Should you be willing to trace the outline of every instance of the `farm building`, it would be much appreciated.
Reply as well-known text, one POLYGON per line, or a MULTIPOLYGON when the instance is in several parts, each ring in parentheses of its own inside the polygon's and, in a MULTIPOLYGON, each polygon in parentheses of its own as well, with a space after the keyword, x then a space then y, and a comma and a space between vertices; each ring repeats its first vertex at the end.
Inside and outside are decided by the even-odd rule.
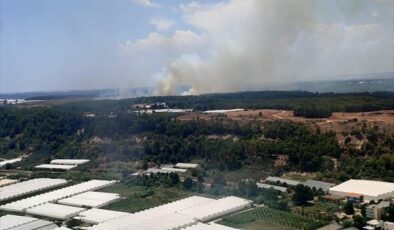
POLYGON ((111 193, 99 192, 98 192, 91 191, 80 194, 74 196, 59 200, 58 203, 60 204, 73 206, 82 207, 91 207, 98 208, 109 204, 119 199, 120 198, 119 194, 113 193, 111 193))
MULTIPOLYGON (((96 225, 89 228, 93 230, 122 229, 126 230, 141 229, 150 230, 183 229, 198 223, 198 221, 203 221, 226 215, 226 214, 241 210, 251 206, 251 201, 232 196, 216 200, 214 199, 196 196, 187 198, 132 214, 125 215, 96 225)), ((207 228, 210 229, 219 229, 217 228, 207 228)))
POLYGON ((199 164, 187 163, 177 163, 175 166, 175 168, 188 169, 194 169, 199 168, 199 164))
POLYGON ((50 164, 69 165, 79 165, 84 164, 90 161, 89 159, 53 159, 55 160, 51 160, 50 164))
POLYGON ((1 211, 2 210, 16 212, 24 212, 28 209, 51 202, 55 202, 62 199, 75 195, 89 191, 100 189, 111 185, 117 182, 116 181, 96 180, 91 180, 86 182, 81 183, 71 186, 59 189, 31 197, 16 201, 0 206, 1 211))
POLYGON ((361 195, 365 201, 369 201, 373 200, 377 201, 381 199, 385 199, 390 198, 394 196, 394 183, 377 181, 367 180, 356 180, 352 179, 333 187, 329 189, 329 193, 332 195, 349 197, 355 194, 361 195))
POLYGON ((51 164, 40 164, 42 165, 38 165, 34 167, 38 169, 42 169, 59 170, 63 170, 67 171, 77 167, 77 165, 67 165, 51 164))
POLYGON ((283 184, 286 184, 291 186, 295 186, 299 184, 301 184, 301 182, 293 180, 286 179, 278 177, 274 177, 270 176, 268 177, 264 180, 272 183, 276 183, 279 182, 283 184))
POLYGON ((83 222, 91 224, 96 224, 107 221, 124 216, 129 215, 131 213, 116 211, 101 209, 93 208, 80 213, 79 214, 76 218, 75 216, 74 219, 78 219, 82 221, 83 222))
POLYGON ((14 158, 16 159, 12 159, 0 161, 0 168, 3 167, 8 164, 12 164, 17 162, 22 161, 22 158, 14 158))
POLYGON ((49 221, 39 219, 31 217, 24 216, 10 215, 5 215, 0 217, 0 230, 27 230, 31 229, 40 230, 47 230, 56 229, 59 227, 53 223, 49 221))
POLYGON ((0 188, 0 201, 4 201, 12 199, 18 197, 30 194, 47 189, 63 185, 67 183, 68 182, 64 179, 60 179, 40 178, 36 178, 38 179, 33 179, 17 183, 16 183, 6 186, 0 188))
POLYGON ((197 223, 197 224, 184 228, 184 230, 237 230, 237 229, 229 227, 226 226, 213 223, 207 223, 209 224, 201 223, 197 223))
POLYGON ((18 180, 10 179, 0 179, 0 187, 2 187, 8 185, 14 184, 18 182, 18 180))
POLYGON ((287 192, 287 188, 286 187, 276 186, 268 184, 261 183, 257 182, 256 184, 258 188, 269 189, 273 189, 279 191, 283 193, 287 192))
POLYGON ((86 210, 87 209, 75 207, 63 205, 48 203, 41 205, 31 208, 27 209, 25 213, 36 216, 40 216, 47 217, 55 219, 65 220, 75 216, 79 213, 86 210))

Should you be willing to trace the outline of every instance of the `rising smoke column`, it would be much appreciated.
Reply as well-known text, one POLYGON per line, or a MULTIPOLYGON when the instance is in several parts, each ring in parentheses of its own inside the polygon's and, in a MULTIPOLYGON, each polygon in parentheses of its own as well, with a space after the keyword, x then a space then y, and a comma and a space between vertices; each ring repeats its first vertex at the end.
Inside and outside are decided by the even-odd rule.
MULTIPOLYGON (((394 57, 394 43, 391 38, 394 31, 387 31, 377 22, 349 25, 342 23, 323 24, 317 21, 316 14, 320 13, 317 7, 317 1, 305 0, 280 1, 276 0, 233 0, 227 3, 221 3, 214 6, 206 7, 194 3, 183 7, 185 20, 211 38, 211 46, 205 50, 197 52, 184 54, 170 63, 158 84, 156 94, 161 95, 175 94, 177 86, 184 85, 192 86, 187 94, 197 94, 215 92, 225 92, 245 90, 252 86, 256 88, 279 83, 300 80, 315 80, 320 77, 368 72, 381 72, 392 69, 394 57)), ((355 15, 354 11, 364 11, 368 9, 357 1, 349 1, 344 10, 338 2, 338 11, 343 10, 343 15, 355 15)))

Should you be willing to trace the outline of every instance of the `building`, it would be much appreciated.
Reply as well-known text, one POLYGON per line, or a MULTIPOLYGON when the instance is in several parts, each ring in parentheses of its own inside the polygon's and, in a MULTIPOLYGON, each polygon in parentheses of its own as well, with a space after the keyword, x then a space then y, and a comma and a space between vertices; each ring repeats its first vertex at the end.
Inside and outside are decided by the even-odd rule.
POLYGON ((323 181, 312 180, 308 180, 303 183, 306 186, 310 187, 311 189, 315 188, 317 190, 321 189, 322 191, 326 192, 332 187, 336 185, 332 183, 323 182, 323 181))
POLYGON ((265 179, 265 182, 277 183, 279 182, 281 184, 285 184, 291 186, 297 186, 298 184, 302 184, 301 182, 293 180, 286 179, 278 177, 274 177, 270 176, 265 179))
POLYGON ((383 201, 378 204, 373 204, 366 207, 366 216, 371 219, 373 219, 380 220, 385 208, 389 207, 390 206, 390 202, 386 201, 383 201))
POLYGON ((356 180, 352 179, 333 187, 329 188, 329 194, 334 195, 340 196, 344 196, 348 197, 352 194, 357 194, 362 195, 364 200, 368 202, 372 200, 379 201, 377 200, 390 198, 394 196, 394 183, 378 181, 366 180, 356 180))
POLYGON ((175 166, 175 168, 188 169, 196 169, 200 167, 199 164, 187 163, 177 163, 175 166))
POLYGON ((364 195, 361 194, 351 193, 346 196, 346 200, 349 202, 350 202, 354 203, 352 204, 357 206, 363 203, 364 201, 364 195))

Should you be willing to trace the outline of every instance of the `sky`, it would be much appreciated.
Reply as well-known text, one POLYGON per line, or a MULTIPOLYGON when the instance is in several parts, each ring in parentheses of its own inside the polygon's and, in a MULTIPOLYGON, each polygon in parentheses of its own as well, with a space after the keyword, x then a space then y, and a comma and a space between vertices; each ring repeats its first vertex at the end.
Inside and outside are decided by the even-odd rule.
POLYGON ((238 91, 291 81, 336 79, 341 76, 394 71, 394 0, 292 0, 209 0, 203 1, 171 0, 0 0, 0 93, 42 91, 148 87, 155 87, 158 95, 173 94, 178 86, 186 85, 192 87, 185 94, 238 91))

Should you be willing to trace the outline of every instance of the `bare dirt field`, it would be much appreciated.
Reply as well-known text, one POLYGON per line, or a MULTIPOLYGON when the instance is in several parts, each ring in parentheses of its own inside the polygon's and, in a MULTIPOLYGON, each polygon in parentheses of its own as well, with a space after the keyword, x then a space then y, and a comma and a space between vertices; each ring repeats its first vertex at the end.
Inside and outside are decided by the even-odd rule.
POLYGON ((250 110, 235 112, 230 112, 223 114, 204 114, 195 112, 181 116, 177 119, 186 121, 199 118, 203 120, 218 119, 221 117, 226 117, 233 120, 244 121, 246 122, 251 121, 260 121, 262 122, 272 120, 292 120, 290 121, 305 123, 314 127, 319 127, 321 130, 350 131, 355 124, 366 123, 371 126, 378 126, 380 129, 385 130, 389 133, 394 133, 394 110, 389 110, 368 112, 360 113, 362 112, 353 113, 339 112, 335 113, 329 118, 318 119, 312 118, 295 117, 292 111, 265 109, 260 110, 250 110))

